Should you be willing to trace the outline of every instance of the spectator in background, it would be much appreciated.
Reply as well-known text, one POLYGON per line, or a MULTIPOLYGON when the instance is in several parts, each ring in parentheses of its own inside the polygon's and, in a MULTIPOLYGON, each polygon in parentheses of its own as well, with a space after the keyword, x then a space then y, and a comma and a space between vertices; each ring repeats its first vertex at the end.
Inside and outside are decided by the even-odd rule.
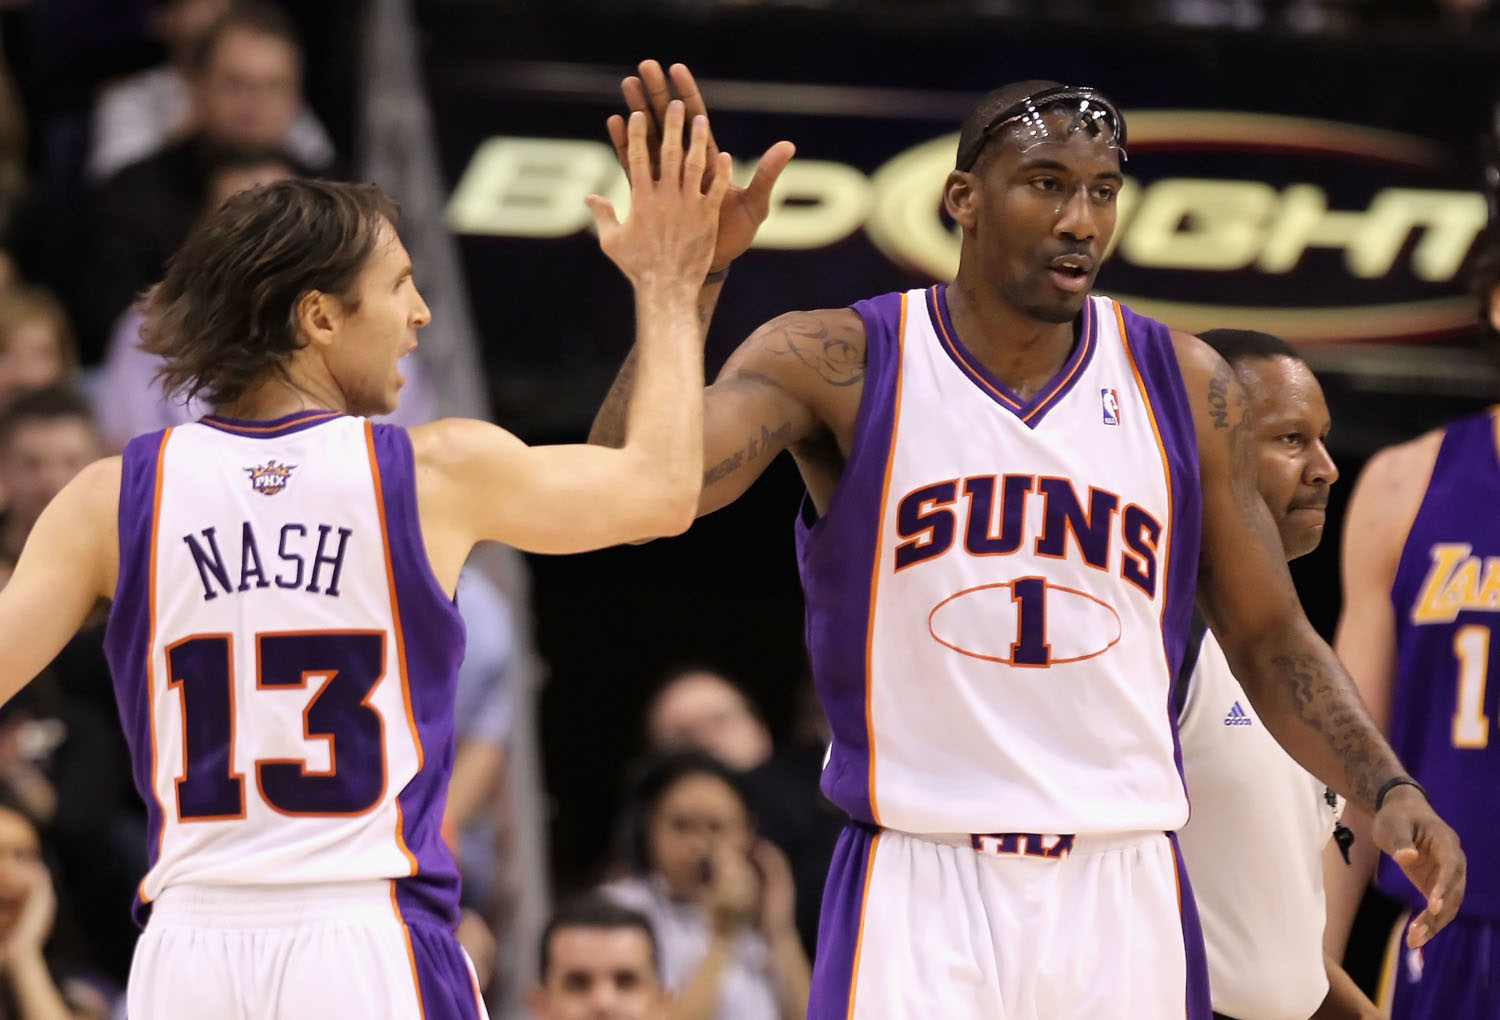
POLYGON ((508 873, 507 856, 500 845, 499 809, 505 782, 506 747, 512 724, 512 691, 508 677, 514 646, 513 618, 508 600, 480 570, 471 564, 460 573, 455 599, 465 626, 467 641, 458 674, 455 707, 456 746, 442 829, 460 867, 463 911, 456 936, 471 958, 481 990, 490 988, 496 965, 496 941, 492 932, 493 921, 506 915, 511 894, 503 888, 502 876, 508 873))
POLYGON ((549 921, 541 937, 539 979, 527 998, 533 1020, 660 1020, 667 1015, 667 999, 659 975, 658 950, 649 919, 596 893, 584 895, 561 906, 549 921))
POLYGON ((71 381, 77 370, 77 349, 66 313, 58 299, 46 289, 27 286, 0 287, 0 409, 24 392, 71 381))
POLYGON ((810 968, 795 926, 795 891, 789 866, 778 848, 755 836, 749 804, 740 776, 715 757, 696 751, 683 751, 657 760, 647 769, 632 798, 630 832, 632 876, 605 885, 602 891, 617 902, 649 917, 659 949, 662 979, 675 998, 669 1015, 674 1020, 802 1020, 810 991, 810 968))
POLYGON ((147 158, 125 167, 96 190, 83 226, 82 255, 73 302, 84 361, 97 361, 117 320, 139 294, 162 276, 164 267, 206 205, 213 171, 225 150, 288 151, 292 128, 301 104, 302 53, 287 16, 276 6, 248 2, 234 5, 212 27, 198 48, 191 84, 196 118, 194 131, 147 158))
MULTIPOLYGON (((129 780, 131 762, 113 715, 112 685, 103 653, 103 607, 96 619, 84 627, 24 693, 0 708, 0 790, 42 830, 56 848, 67 888, 92 907, 84 940, 92 960, 123 985, 136 935, 126 916, 136 883, 146 868, 144 812, 129 780)), ((21 394, 0 413, 0 485, 10 498, 0 522, 0 572, 7 578, 35 522, 52 498, 84 467, 102 454, 86 401, 71 389, 54 387, 21 394)))
POLYGON ((52 879, 42 858, 41 834, 25 813, 0 800, 0 1017, 10 1020, 71 1020, 76 1015, 65 1000, 43 951, 52 933, 57 905, 52 879))
MULTIPOLYGON (((168 63, 114 82, 102 90, 95 107, 87 170, 89 178, 100 182, 130 164, 153 155, 175 139, 193 133, 202 114, 195 103, 192 82, 196 68, 195 60, 203 41, 230 6, 230 0, 163 0, 153 22, 167 49, 168 63)), ((334 148, 326 130, 304 103, 297 109, 284 141, 287 154, 310 166, 325 166, 333 160, 334 148)), ((254 85, 243 79, 217 83, 214 91, 227 95, 254 85)))
MULTIPOLYGON (((806 952, 814 947, 823 888, 844 818, 822 795, 818 783, 827 741, 804 732, 789 746, 774 749, 770 732, 744 691, 722 674, 706 666, 690 666, 670 672, 647 707, 647 746, 656 754, 687 748, 708 752, 741 774, 761 835, 784 852, 792 869, 796 891, 796 925, 806 952)), ((816 715, 819 711, 815 697, 807 699, 816 715)))

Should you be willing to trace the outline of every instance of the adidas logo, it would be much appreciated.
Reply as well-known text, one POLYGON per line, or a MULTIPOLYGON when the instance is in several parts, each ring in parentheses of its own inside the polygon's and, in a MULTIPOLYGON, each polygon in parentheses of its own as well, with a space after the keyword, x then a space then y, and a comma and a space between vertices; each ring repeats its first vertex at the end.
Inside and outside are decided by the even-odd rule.
POLYGON ((1245 711, 1237 700, 1223 721, 1225 726, 1246 726, 1253 725, 1253 719, 1245 711))

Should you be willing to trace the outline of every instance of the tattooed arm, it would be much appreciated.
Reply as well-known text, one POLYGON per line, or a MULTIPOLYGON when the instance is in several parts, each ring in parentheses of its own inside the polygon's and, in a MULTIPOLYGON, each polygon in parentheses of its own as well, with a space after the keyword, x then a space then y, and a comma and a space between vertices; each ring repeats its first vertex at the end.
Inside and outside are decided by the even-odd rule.
MULTIPOLYGON (((865 366, 865 338, 862 320, 850 308, 788 313, 761 326, 732 354, 714 383, 705 390, 703 490, 698 509, 699 516, 726 505, 743 493, 779 452, 829 429, 835 400, 862 384, 865 366)), ((626 361, 594 423, 588 441, 600 445, 618 445, 623 439, 623 416, 632 388, 632 356, 626 361)))
MULTIPOLYGON (((1367 712, 1342 664, 1306 620, 1288 572, 1279 535, 1257 488, 1252 421, 1245 392, 1224 360, 1195 337, 1174 333, 1174 342, 1196 425, 1203 506, 1203 540, 1197 596, 1199 607, 1220 643, 1234 673, 1273 736, 1301 766, 1369 812, 1383 783, 1407 774, 1367 712)), ((1454 916, 1462 896, 1464 861, 1456 836, 1413 786, 1400 785, 1388 792, 1374 827, 1374 842, 1396 859, 1429 898, 1428 910, 1419 916, 1409 937, 1418 945, 1454 916)))

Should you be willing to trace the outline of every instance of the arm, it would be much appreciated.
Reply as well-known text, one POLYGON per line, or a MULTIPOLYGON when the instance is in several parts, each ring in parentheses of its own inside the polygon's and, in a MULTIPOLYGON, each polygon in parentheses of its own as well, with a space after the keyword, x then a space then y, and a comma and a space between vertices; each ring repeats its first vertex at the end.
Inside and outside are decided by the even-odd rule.
POLYGON ((703 373, 701 337, 693 306, 711 254, 719 203, 726 185, 728 157, 721 154, 718 176, 706 196, 700 193, 708 125, 700 117, 693 125, 692 144, 684 160, 681 150, 682 106, 675 102, 669 117, 669 136, 663 147, 661 180, 652 181, 644 147, 645 116, 633 114, 630 127, 632 211, 622 226, 605 200, 591 195, 602 247, 629 277, 635 289, 638 345, 635 396, 625 414, 627 440, 619 450, 587 445, 530 447, 503 430, 483 422, 453 419, 412 431, 423 519, 443 523, 466 541, 496 540, 532 552, 571 553, 682 531, 690 524, 700 485, 703 404, 697 397, 703 373))
POLYGON ((1337 962, 1325 955, 1325 966, 1329 982, 1329 992, 1310 1020, 1377 1020, 1382 1014, 1337 962))
POLYGON ((114 457, 89 465, 64 487, 39 518, 28 539, 9 582, 0 593, 0 702, 9 700, 54 659, 86 619, 99 598, 113 598, 117 560, 117 514, 121 459, 114 457))
MULTIPOLYGON (((1382 452, 1371 459, 1354 487, 1344 525, 1341 559, 1343 600, 1335 645, 1374 721, 1383 732, 1388 726, 1395 660, 1395 622, 1390 594, 1401 549, 1420 502, 1441 441, 1440 432, 1382 452)), ((1371 817, 1367 811, 1351 804, 1343 817, 1355 836, 1347 866, 1333 846, 1325 854, 1325 883, 1328 905, 1324 948, 1334 959, 1342 960, 1355 915, 1376 868, 1379 852, 1373 841, 1371 817)))
MULTIPOLYGON (((696 513, 699 517, 731 503, 745 492, 779 453, 825 430, 824 422, 836 418, 831 406, 840 396, 863 383, 865 367, 865 339, 862 319, 849 308, 784 314, 760 327, 734 352, 703 397, 703 461, 702 488, 696 513)), ((609 426, 632 396, 631 364, 627 361, 596 419, 589 442, 618 443, 622 437, 609 426)))
MULTIPOLYGON (((1173 335, 1196 425, 1203 504, 1203 539, 1198 590, 1199 607, 1221 644, 1232 669, 1273 736, 1298 763, 1360 807, 1372 812, 1377 792, 1388 779, 1405 776, 1405 771, 1370 718, 1342 665, 1304 617, 1287 569, 1281 540, 1257 489, 1252 423, 1246 394, 1225 361, 1194 336, 1173 335)), ((1399 786, 1387 795, 1373 834, 1375 844, 1393 855, 1429 898, 1428 908, 1414 925, 1410 938, 1418 945, 1454 916, 1462 895, 1464 860, 1455 835, 1412 786, 1399 786)))
POLYGON ((506 754, 503 747, 482 739, 466 739, 459 742, 448 787, 443 830, 457 838, 472 821, 500 780, 504 770, 506 754))

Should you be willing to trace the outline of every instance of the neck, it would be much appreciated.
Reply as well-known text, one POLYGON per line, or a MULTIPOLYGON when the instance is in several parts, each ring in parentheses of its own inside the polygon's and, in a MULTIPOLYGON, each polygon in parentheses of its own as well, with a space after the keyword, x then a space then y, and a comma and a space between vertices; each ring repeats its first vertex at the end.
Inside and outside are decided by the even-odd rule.
POLYGON ((298 378, 295 373, 289 373, 287 377, 272 372, 234 399, 215 408, 215 414, 226 417, 250 420, 273 420, 305 410, 348 411, 347 403, 342 393, 331 379, 315 378, 298 378))
POLYGON ((1029 399, 1058 372, 1071 354, 1075 342, 1073 322, 1052 323, 1038 320, 1017 307, 994 286, 984 281, 975 282, 961 271, 946 291, 947 306, 954 328, 965 347, 993 374, 1023 399, 1029 399))

